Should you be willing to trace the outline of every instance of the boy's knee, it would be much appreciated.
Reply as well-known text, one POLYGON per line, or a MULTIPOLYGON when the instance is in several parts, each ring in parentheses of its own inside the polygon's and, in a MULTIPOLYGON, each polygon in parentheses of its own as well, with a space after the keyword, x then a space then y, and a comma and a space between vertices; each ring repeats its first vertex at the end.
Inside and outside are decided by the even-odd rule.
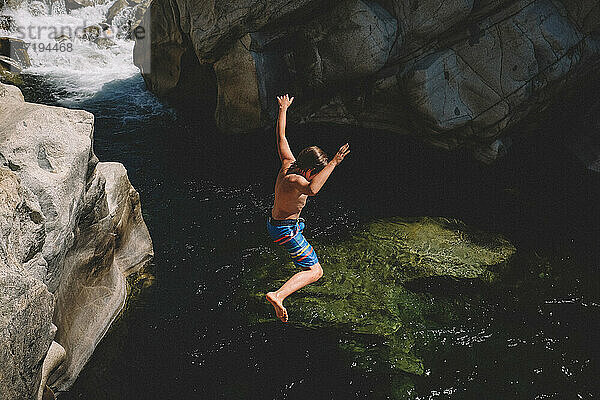
POLYGON ((315 279, 316 280, 320 279, 323 275, 323 270, 319 263, 317 263, 311 268, 313 272, 315 279))

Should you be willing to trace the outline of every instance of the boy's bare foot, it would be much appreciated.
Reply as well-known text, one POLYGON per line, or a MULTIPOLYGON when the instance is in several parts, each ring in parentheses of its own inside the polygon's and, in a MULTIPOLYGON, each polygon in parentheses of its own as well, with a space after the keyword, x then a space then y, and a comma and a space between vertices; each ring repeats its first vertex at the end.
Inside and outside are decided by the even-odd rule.
POLYGON ((283 308, 282 302, 278 297, 276 293, 277 292, 270 292, 266 294, 266 299, 272 304, 275 309, 276 315, 282 322, 287 322, 288 320, 288 316, 287 311, 284 306, 283 308))

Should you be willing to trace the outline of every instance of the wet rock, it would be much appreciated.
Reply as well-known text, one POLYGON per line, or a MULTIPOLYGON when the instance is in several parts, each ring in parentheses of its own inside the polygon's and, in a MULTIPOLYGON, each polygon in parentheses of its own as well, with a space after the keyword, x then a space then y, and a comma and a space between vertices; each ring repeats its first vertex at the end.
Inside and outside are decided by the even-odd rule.
POLYGON ((4 190, 8 193, 0 203, 0 278, 8 281, 0 285, 0 348, 7 353, 0 352, 0 398, 35 398, 42 381, 48 378, 48 384, 52 389, 65 390, 72 384, 124 304, 127 294, 125 278, 147 264, 153 256, 151 239, 142 218, 139 196, 128 180, 124 167, 117 163, 99 163, 92 150, 93 115, 84 111, 26 103, 17 88, 0 84, 0 162, 0 172, 9 178, 0 179, 0 198, 4 190), (22 340, 23 334, 33 342, 23 356, 15 357, 28 342, 22 340), (53 340, 65 350, 55 354, 48 351, 53 340), (42 362, 45 357, 50 365, 42 375, 42 362), (16 343, 12 333, 20 338, 16 343), (50 327, 56 325, 56 334, 50 327))
POLYGON ((59 35, 55 40, 60 43, 66 42, 70 42, 71 40, 71 38, 67 35, 59 35))
POLYGON ((104 48, 108 48, 114 46, 115 42, 109 38, 113 35, 110 25, 103 23, 99 24, 93 25, 84 28, 79 36, 82 39, 90 41, 95 43, 99 47, 104 48))
MULTIPOLYGON (((0 82, 4 83, 8 83, 14 85, 19 85, 23 84, 23 79, 21 75, 18 71, 18 65, 15 67, 5 67, 1 61, 0 63, 0 82)), ((7 62, 12 62, 12 59, 8 59, 7 62)), ((1 60, 4 56, 0 56, 1 60)))
MULTIPOLYGON (((419 358, 419 349, 415 347, 415 332, 437 326, 460 312, 460 305, 441 299, 433 300, 427 293, 415 292, 408 288, 412 282, 444 279, 487 282, 497 279, 504 264, 508 262, 516 251, 514 246, 502 236, 473 229, 458 220, 425 217, 421 218, 396 218, 371 222, 347 239, 334 245, 313 244, 325 271, 323 278, 316 283, 305 287, 285 300, 291 323, 314 329, 334 329, 342 335, 341 346, 359 365, 363 364, 366 370, 372 370, 373 366, 382 364, 388 369, 422 375, 425 361, 419 358), (370 346, 374 337, 379 338, 378 346, 370 346)), ((249 313, 256 324, 273 321, 272 307, 264 301, 264 293, 277 288, 297 271, 283 250, 273 247, 256 256, 243 279, 245 291, 243 295, 253 299, 249 313)))
MULTIPOLYGON (((0 29, 3 30, 8 31, 12 31, 16 29, 16 24, 13 17, 11 16, 4 15, 0 15, 0 29)), ((0 7, 1 9, 1 4, 0 7)))
POLYGON ((80 38, 91 41, 93 41, 99 38, 103 31, 102 27, 99 25, 92 25, 83 29, 81 33, 80 38))
POLYGON ((99 37, 95 39, 94 42, 98 47, 103 48, 108 48, 112 47, 116 45, 115 42, 108 38, 103 37, 99 37))
POLYGON ((65 0, 65 5, 67 9, 68 10, 72 10, 80 8, 90 6, 94 3, 90 0, 65 0))

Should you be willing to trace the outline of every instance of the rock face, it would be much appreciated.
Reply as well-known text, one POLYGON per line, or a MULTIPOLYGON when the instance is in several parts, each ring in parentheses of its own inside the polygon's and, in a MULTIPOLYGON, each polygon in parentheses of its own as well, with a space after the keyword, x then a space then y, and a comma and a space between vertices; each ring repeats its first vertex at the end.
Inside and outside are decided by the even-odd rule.
MULTIPOLYGON (((415 345, 415 333, 425 329, 438 328, 464 308, 452 301, 434 300, 424 293, 411 289, 411 285, 442 279, 458 281, 493 281, 501 272, 501 266, 511 259, 516 250, 512 244, 500 235, 477 231, 456 220, 426 217, 422 218, 397 218, 372 222, 343 242, 330 245, 313 244, 325 268, 325 274, 321 280, 300 290, 285 301, 291 323, 315 329, 335 330, 340 333, 340 345, 356 363, 370 370, 376 367, 388 372, 395 370, 420 375, 424 370, 424 364, 415 345), (375 337, 380 346, 371 346, 375 337)), ((264 299, 264 293, 277 288, 298 270, 284 251, 273 246, 248 259, 250 263, 243 278, 243 305, 250 298, 256 300, 250 304, 248 314, 255 323, 266 323, 274 320, 273 310, 264 299)))
POLYGON ((483 154, 493 153, 488 148, 503 132, 527 116, 546 107, 568 83, 578 78, 579 65, 599 57, 600 6, 596 0, 490 0, 422 1, 388 0, 298 1, 294 2, 239 0, 230 2, 175 0, 154 0, 142 23, 151 28, 151 40, 137 41, 134 56, 150 90, 168 99, 180 96, 186 83, 199 86, 195 93, 214 100, 217 124, 225 131, 240 132, 274 123, 276 108, 275 95, 287 92, 296 96, 295 107, 290 110, 290 120, 335 122, 416 134, 435 144, 448 148, 466 146, 483 154), (197 83, 208 80, 215 82, 216 91, 204 93, 211 85, 197 83), (193 59, 194 67, 184 65, 185 54, 193 59), (236 99, 236 89, 241 89, 244 94, 236 99), (204 72, 209 67, 215 74, 204 72))
POLYGON ((0 346, 0 398, 35 398, 41 379, 55 390, 64 390, 70 386, 121 309, 127 296, 126 276, 137 271, 151 260, 153 253, 151 240, 141 215, 139 196, 128 181, 124 167, 117 163, 99 163, 92 150, 93 116, 88 112, 27 103, 17 87, 0 84, 0 232, 0 346))
POLYGON ((52 324, 53 297, 44 284, 23 266, 24 261, 38 250, 39 240, 45 240, 39 205, 30 191, 22 187, 16 174, 3 167, 0 171, 0 360, 0 394, 2 398, 13 399, 32 399, 37 392, 41 376, 41 365, 48 350, 56 329, 52 324))

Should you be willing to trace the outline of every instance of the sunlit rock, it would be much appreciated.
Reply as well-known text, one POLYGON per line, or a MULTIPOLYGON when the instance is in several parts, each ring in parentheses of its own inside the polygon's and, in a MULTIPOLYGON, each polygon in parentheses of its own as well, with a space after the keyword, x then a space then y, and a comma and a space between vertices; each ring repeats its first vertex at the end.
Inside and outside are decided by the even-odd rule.
POLYGON ((63 361, 65 357, 66 353, 64 348, 59 344, 57 342, 53 341, 44 360, 42 368, 42 375, 40 385, 38 391, 37 400, 44 400, 44 394, 48 395, 49 388, 46 384, 49 376, 51 372, 55 370, 63 361))
POLYGON ((41 366, 52 341, 56 329, 52 324, 52 312, 54 304, 54 298, 42 281, 24 265, 35 258, 45 238, 43 220, 38 203, 32 193, 21 184, 16 172, 3 165, 0 168, 0 399, 31 399, 36 397, 41 377, 41 366))
POLYGON ((138 271, 151 260, 153 253, 151 239, 142 217, 139 196, 128 180, 125 168, 120 163, 99 163, 92 150, 93 115, 87 112, 24 102, 22 94, 16 87, 0 84, 0 196, 7 200, 0 202, 0 278, 7 281, 1 285, 0 312, 0 348, 7 353, 0 353, 0 398, 35 398, 39 386, 47 382, 52 389, 65 390, 72 384, 124 304, 127 296, 126 276, 138 271), (56 344, 54 353, 46 355, 53 340, 56 344), (47 369, 42 375, 42 361, 46 358, 47 369), (27 340, 17 340, 24 334, 27 340))

